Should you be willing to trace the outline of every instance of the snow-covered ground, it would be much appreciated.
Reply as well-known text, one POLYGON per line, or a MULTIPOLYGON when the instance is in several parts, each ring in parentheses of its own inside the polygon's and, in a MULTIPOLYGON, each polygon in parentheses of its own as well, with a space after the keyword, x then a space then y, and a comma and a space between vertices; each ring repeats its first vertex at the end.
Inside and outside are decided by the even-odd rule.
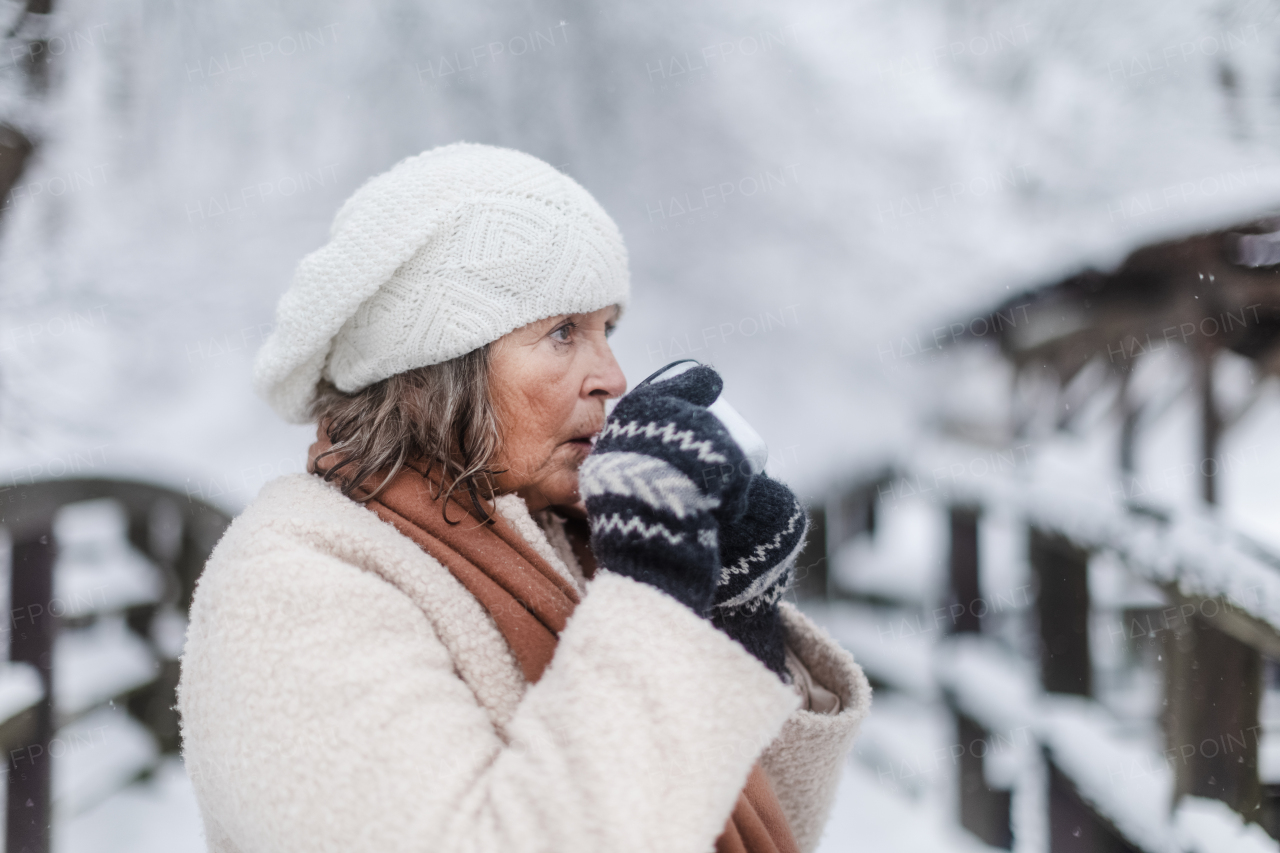
POLYGON ((161 763, 152 777, 146 781, 133 784, 114 796, 81 813, 58 827, 53 837, 53 850, 57 853, 204 853, 206 848, 198 808, 190 782, 179 759, 171 758, 161 763))
MULTIPOLYGON (((165 761, 152 779, 134 785, 67 822, 54 837, 54 853, 201 853, 205 850, 199 814, 190 783, 178 759, 165 761)), ((824 853, 981 853, 991 850, 933 812, 922 817, 917 800, 885 786, 872 769, 854 760, 846 765, 830 821, 818 850, 824 853)))

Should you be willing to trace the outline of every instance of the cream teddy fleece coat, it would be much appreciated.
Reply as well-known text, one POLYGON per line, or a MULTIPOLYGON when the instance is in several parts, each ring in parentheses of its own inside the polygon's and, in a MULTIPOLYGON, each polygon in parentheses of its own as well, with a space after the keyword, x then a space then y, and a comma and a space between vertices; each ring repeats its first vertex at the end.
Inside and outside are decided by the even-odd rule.
POLYGON ((799 696, 737 643, 659 590, 602 569, 588 583, 552 515, 531 516, 518 496, 499 498, 498 508, 551 564, 584 591, 542 679, 529 685, 491 617, 450 572, 394 528, 313 475, 290 475, 272 482, 232 524, 211 557, 195 591, 178 693, 185 756, 213 853, 403 853, 431 851, 490 853, 706 853, 712 851, 754 761, 761 759, 803 852, 817 846, 844 759, 870 702, 869 685, 852 657, 792 605, 782 604, 789 646, 817 682, 840 697, 838 714, 801 710, 799 696))

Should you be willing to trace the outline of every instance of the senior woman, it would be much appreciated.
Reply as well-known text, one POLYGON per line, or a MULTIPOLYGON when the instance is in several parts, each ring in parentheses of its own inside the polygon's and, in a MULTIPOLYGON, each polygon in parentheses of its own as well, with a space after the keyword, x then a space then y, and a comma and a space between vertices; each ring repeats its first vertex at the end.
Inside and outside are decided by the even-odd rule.
POLYGON ((700 365, 630 392, 606 340, 629 296, 627 256, 618 228, 584 188, 535 157, 491 146, 457 143, 411 157, 364 184, 338 212, 327 244, 301 261, 255 369, 258 389, 286 420, 320 424, 306 472, 268 483, 218 544, 195 590, 179 688, 185 759, 200 803, 209 847, 218 853, 460 851, 783 852, 815 848, 834 794, 841 766, 871 696, 854 659, 782 597, 806 528, 803 510, 785 486, 751 471, 739 448, 707 407, 721 390, 716 372, 700 365), (622 397, 607 420, 605 401, 622 397))

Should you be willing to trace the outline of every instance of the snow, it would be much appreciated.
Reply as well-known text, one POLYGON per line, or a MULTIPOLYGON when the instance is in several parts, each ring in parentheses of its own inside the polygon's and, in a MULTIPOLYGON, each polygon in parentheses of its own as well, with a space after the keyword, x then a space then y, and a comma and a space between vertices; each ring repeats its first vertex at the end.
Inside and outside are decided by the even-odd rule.
POLYGON ((111 796, 140 773, 152 767, 158 759, 158 751, 151 733, 119 706, 100 707, 59 730, 50 744, 50 753, 53 757, 53 802, 56 819, 64 820, 80 813, 111 796))
MULTIPOLYGON (((1146 849, 1199 851, 1247 849, 1274 850, 1276 843, 1255 826, 1244 829, 1238 817, 1223 804, 1184 799, 1172 820, 1168 814, 1174 775, 1163 753, 1158 729, 1137 730, 1090 699, 1040 694, 1034 672, 1023 662, 1008 655, 989 640, 975 637, 956 637, 939 646, 934 659, 935 673, 958 707, 993 732, 1031 730, 1036 742, 1048 745, 1054 760, 1075 784, 1088 802, 1146 849)), ((1262 779, 1275 778, 1278 747, 1273 734, 1264 736, 1259 753, 1262 779)), ((1028 770, 1014 763, 1005 773, 1015 776, 1028 770)), ((1003 757, 1014 760, 1018 752, 1008 749, 1003 757)), ((1031 811, 1032 818, 1043 819, 1041 812, 1031 811)), ((887 728, 883 722, 870 731, 887 728)), ((1015 791, 1021 791, 1023 784, 1015 782, 1015 791)), ((1275 696, 1268 693, 1268 702, 1274 704, 1275 696)), ((1019 814, 1015 797, 1015 822, 1019 814)))
POLYGON ((148 683, 158 675, 158 666, 149 646, 129 629, 121 617, 104 617, 85 629, 60 632, 56 639, 54 651, 54 691, 58 712, 67 716, 75 716, 102 702, 148 683))
MULTIPOLYGON (((947 533, 935 507, 924 501, 904 499, 902 505, 882 514, 882 524, 888 527, 873 538, 862 536, 851 539, 832 554, 830 560, 832 578, 837 588, 850 592, 901 602, 935 600, 942 578, 941 565, 935 556, 942 552, 947 533)), ((880 499, 883 506, 892 496, 880 499)))
POLYGON ((912 695, 927 699, 935 697, 936 687, 929 673, 929 663, 932 646, 945 626, 930 615, 904 613, 896 608, 876 608, 854 603, 844 603, 834 606, 806 605, 806 612, 838 641, 852 652, 869 677, 912 695))
POLYGON ((866 718, 854 747, 853 756, 874 772, 879 786, 917 799, 928 798, 946 799, 953 786, 957 758, 950 748, 955 739, 955 724, 950 714, 937 703, 920 701, 908 695, 892 691, 875 696, 875 711, 866 718))
POLYGON ((157 602, 164 591, 164 579, 158 569, 129 545, 126 538, 127 520, 123 508, 114 500, 105 499, 72 504, 62 507, 55 517, 54 530, 58 546, 58 561, 55 573, 54 603, 59 617, 74 618, 107 611, 121 611, 130 606, 157 602))
POLYGON ((1280 449, 1274 440, 1280 425, 1280 383, 1273 378, 1267 378, 1259 400, 1223 438, 1222 469, 1224 485, 1223 504, 1234 526, 1274 551, 1280 551, 1280 491, 1275 488, 1275 472, 1280 469, 1280 449))
POLYGON ((1259 776, 1262 782, 1271 784, 1280 783, 1280 691, 1276 690, 1274 685, 1269 685, 1262 695, 1259 710, 1259 722, 1262 727, 1258 745, 1258 758, 1259 776))
MULTIPOLYGON (((54 572, 54 605, 56 616, 74 620, 91 620, 87 624, 64 627, 56 637, 54 653, 54 690, 58 713, 65 718, 73 718, 99 704, 152 681, 158 673, 158 665, 150 644, 128 628, 122 611, 127 607, 158 602, 164 590, 164 580, 158 568, 130 546, 126 538, 127 520, 123 509, 115 500, 105 499, 65 505, 55 515, 54 530, 59 552, 54 572)), ((170 656, 177 658, 186 621, 166 607, 157 622, 170 656)))
POLYGON ((886 853, 983 853, 994 850, 959 828, 942 807, 925 809, 917 802, 880 783, 875 772, 851 761, 845 766, 828 825, 817 849, 818 853, 858 853, 862 851, 882 851, 886 853))
POLYGON ((1275 784, 1280 781, 1280 732, 1275 731, 1274 726, 1268 727, 1264 724, 1263 732, 1258 744, 1258 767, 1260 780, 1268 784, 1275 784))
MULTIPOLYGON (((1011 591, 1027 592, 1030 588, 1030 566, 1026 558, 1027 538, 1025 529, 1020 525, 1015 509, 1010 507, 995 507, 983 514, 980 519, 979 536, 979 550, 981 565, 979 576, 980 591, 985 599, 993 601, 1002 596, 1008 598, 1011 591)), ((1025 595, 1020 598, 1024 604, 1032 599, 1025 595)))
MULTIPOLYGON (((1018 468, 1014 451, 974 453, 974 448, 943 440, 920 445, 910 459, 897 464, 903 473, 894 486, 903 494, 918 494, 940 507, 953 502, 974 503, 1001 512, 1012 512, 1025 524, 1064 534, 1083 547, 1109 551, 1137 578, 1155 586, 1174 585, 1183 595, 1217 599, 1280 630, 1280 579, 1271 556, 1231 529, 1205 507, 1169 508, 1169 520, 1134 511, 1126 504, 1123 490, 1111 484, 1106 467, 1086 458, 1101 442, 1095 441, 1073 456, 1073 449, 1067 442, 1049 446, 1044 453, 1027 453, 1027 463, 1018 468)), ((1134 596, 1148 597, 1135 587, 1134 596)))
POLYGON ((933 661, 933 673, 954 698, 958 708, 990 730, 1017 731, 1033 724, 1036 718, 1039 696, 1038 677, 1025 662, 1010 655, 987 640, 972 636, 956 636, 939 649, 933 661))
POLYGON ((1118 735, 1115 721, 1093 702, 1073 697, 1055 696, 1045 698, 1038 709, 1036 726, 1039 736, 1051 749, 1053 759, 1077 787, 1081 795, 1097 812, 1110 820, 1126 837, 1134 839, 1142 848, 1154 852, 1179 850, 1170 822, 1169 810, 1173 789, 1173 772, 1158 749, 1118 735))
POLYGON ((957 637, 947 643, 935 658, 935 672, 960 709, 992 732, 1032 732, 1034 741, 1049 746, 1053 759, 1089 803, 1123 832, 1151 851, 1177 849, 1171 835, 1168 811, 1174 774, 1157 747, 1151 745, 1150 738, 1135 737, 1112 715, 1092 700, 1041 693, 1036 673, 1026 664, 994 646, 989 640, 976 637, 957 637))
POLYGON ((1280 850, 1280 845, 1256 824, 1245 824, 1240 816, 1220 801, 1196 797, 1185 797, 1180 802, 1174 818, 1179 838, 1186 853, 1273 853, 1280 850))
POLYGON ((3 662, 0 666, 0 722, 6 721, 40 701, 45 694, 37 670, 28 663, 3 662))
POLYGON ((188 619, 173 606, 165 606, 158 610, 151 626, 151 636, 157 651, 169 660, 178 660, 184 647, 188 623, 188 619))
MULTIPOLYGON (((1187 595, 1224 596, 1255 617, 1280 626, 1280 577, 1259 547, 1279 549, 1280 392, 1274 380, 1225 439, 1222 507, 1212 515, 1197 506, 1195 410, 1182 398, 1187 365, 1172 351, 1141 361, 1132 385, 1162 413, 1142 421, 1135 482, 1116 479, 1116 423, 1102 395, 1065 436, 1036 421, 1023 441, 1007 431, 1015 409, 1045 391, 1015 381, 992 348, 946 349, 953 323, 969 323, 998 301, 1091 264, 1110 268, 1139 244, 1243 220, 1274 208, 1280 193, 1280 151, 1274 143, 1280 35, 1275 9, 1249 2, 1058 0, 959 5, 941 0, 655 3, 638 6, 490 2, 437 8, 400 0, 374 8, 351 1, 163 5, 137 0, 60 0, 49 30, 80 46, 52 62, 49 96, 33 102, 0 72, 0 107, 41 143, 4 210, 0 247, 0 487, 61 476, 140 476, 236 512, 271 478, 301 470, 312 430, 283 424, 250 392, 251 363, 296 260, 322 242, 336 206, 362 181, 405 156, 457 138, 516 146, 543 157, 581 181, 618 220, 630 247, 636 297, 613 342, 629 380, 687 354, 714 363, 726 377, 726 395, 770 446, 769 470, 812 499, 892 460, 901 463, 879 534, 832 554, 842 587, 905 607, 839 606, 820 617, 879 680, 911 701, 878 701, 867 730, 891 762, 937 740, 937 682, 951 665, 982 689, 959 697, 986 720, 1024 720, 1026 667, 983 657, 1028 655, 1026 521, 1112 549, 1091 571, 1102 615, 1093 630, 1110 638, 1122 607, 1153 603, 1152 587, 1177 583, 1187 595), (1001 651, 939 643, 945 499, 984 498, 982 592, 1001 651), (446 73, 444 59, 501 43, 472 72, 446 73), (1172 519, 1169 524, 1124 509, 1129 497, 1172 519), (516 55, 516 41, 538 31, 544 48, 516 55)), ((124 543, 119 507, 98 503, 65 510, 55 594, 81 620, 160 599, 159 576, 124 543)), ((825 849, 976 850, 933 783, 904 795, 851 763, 825 849)), ((143 850, 196 845, 198 823, 178 766, 165 763, 154 777, 59 825, 59 850, 143 850)), ((162 609, 150 648, 109 617, 58 642, 59 709, 80 709, 153 676, 156 655, 177 656, 186 629, 182 615, 162 609)), ((1013 801, 1020 853, 1046 849, 1036 763, 991 763, 992 775, 1020 779, 1013 801)), ((1118 642, 1103 658, 1112 723, 1133 739, 1151 686, 1125 680, 1118 642)), ((1110 742, 1104 726, 1068 714, 1051 734, 1073 750, 1110 742)), ((0 677, 0 710, 30 701, 30 671, 0 677)), ((119 772, 133 773, 148 753, 122 727, 119 772)), ((1221 386, 1233 406, 1251 380, 1225 358, 1221 386)), ((1177 825, 1180 839, 1210 823, 1194 809, 1177 825)))
POLYGON ((53 837, 53 853, 205 853, 206 848, 198 806, 189 780, 179 759, 171 757, 163 760, 149 779, 136 783, 59 825, 53 837))
MULTIPOLYGON (((1042 853, 1047 844, 1044 767, 1037 750, 1042 743, 1090 804, 1128 836, 1151 850, 1182 850, 1187 835, 1170 814, 1173 771, 1166 759, 1159 718, 1163 693, 1157 650, 1148 636, 1183 611, 1170 610, 1160 586, 1178 584, 1186 595, 1223 596, 1232 606, 1277 626, 1268 604, 1276 576, 1273 565, 1245 540, 1193 505, 1171 507, 1168 521, 1127 511, 1118 495, 1097 500, 1097 483, 1112 475, 1101 457, 1096 432, 1077 442, 1065 441, 1051 453, 1030 452, 1014 466, 975 452, 974 446, 940 440, 921 445, 881 505, 876 540, 859 539, 836 554, 844 572, 852 568, 868 573, 840 586, 893 604, 842 602, 809 607, 809 612, 853 653, 869 675, 888 689, 880 691, 855 751, 884 787, 919 801, 921 815, 934 820, 950 800, 936 791, 955 770, 938 766, 949 745, 943 697, 990 732, 991 739, 1020 747, 990 752, 985 763, 989 784, 1014 791, 1012 818, 1017 849, 1042 853), (1090 560, 1091 630, 1097 700, 1043 694, 1039 685, 1037 643, 1029 595, 1007 608, 994 605, 1030 582, 1025 556, 1027 524, 1066 532, 1077 542, 1098 549, 1090 560), (981 635, 947 635, 946 610, 929 609, 943 600, 940 585, 915 582, 942 558, 946 538, 922 538, 925 513, 941 524, 950 501, 982 502, 982 591, 991 611, 981 635), (1154 611, 1155 628, 1142 621, 1135 630, 1123 620, 1128 610, 1154 611), (876 563, 878 556, 900 554, 901 561, 876 563)), ((1274 722, 1276 692, 1265 693, 1260 765, 1263 780, 1280 773, 1274 722)))
MULTIPOLYGON (((972 636, 953 638, 938 647, 934 660, 935 673, 959 709, 993 732, 1031 730, 1035 742, 1047 745, 1054 761, 1073 782, 1087 802, 1147 850, 1211 850, 1236 848, 1204 845, 1215 836, 1232 841, 1241 830, 1237 816, 1223 828, 1222 816, 1201 817, 1202 812, 1220 807, 1226 815, 1233 815, 1225 806, 1184 805, 1171 819, 1169 809, 1173 787, 1173 770, 1165 758, 1160 732, 1152 726, 1136 728, 1095 701, 1074 697, 1042 694, 1031 666, 999 649, 991 640, 972 636)), ((1025 751, 1007 750, 1004 756, 1012 765, 1004 772, 1016 780, 1035 769, 1016 762, 1030 758, 1025 751)), ((1042 820, 1044 814, 1033 809, 1021 810, 1015 797, 1015 821, 1042 820)), ((1263 764, 1274 763, 1275 743, 1264 738, 1261 754, 1263 764)), ((1249 831, 1250 843, 1276 844, 1260 832, 1249 831)), ((1022 793, 1024 782, 1014 781, 1015 791, 1022 793)), ((1263 779, 1271 771, 1263 767, 1263 779)))
POLYGON ((1166 601, 1159 589, 1137 577, 1111 552, 1104 552, 1090 559, 1088 569, 1088 584, 1093 607, 1110 612, 1119 611, 1125 608, 1162 608, 1166 601))

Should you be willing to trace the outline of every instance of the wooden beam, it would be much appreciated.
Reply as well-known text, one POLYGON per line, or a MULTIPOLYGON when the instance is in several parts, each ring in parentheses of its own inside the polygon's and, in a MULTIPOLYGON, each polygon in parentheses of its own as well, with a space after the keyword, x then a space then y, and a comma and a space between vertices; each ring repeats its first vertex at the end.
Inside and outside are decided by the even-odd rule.
POLYGON ((1092 697, 1092 671, 1089 638, 1089 615, 1090 601, 1087 577, 1088 553, 1063 536, 1031 527, 1029 533, 1030 563, 1038 585, 1037 600, 1041 645, 1041 680, 1045 691, 1092 697))
POLYGON ((32 530, 26 537, 16 538, 12 546, 10 596, 13 617, 10 636, 10 660, 28 663, 37 669, 45 696, 32 710, 33 718, 27 739, 9 750, 6 832, 6 850, 48 853, 51 791, 51 761, 50 746, 53 729, 52 660, 56 621, 51 611, 53 596, 52 578, 56 547, 49 518, 43 530, 32 530))
POLYGON ((1280 662, 1280 630, 1268 623, 1248 613, 1236 605, 1221 597, 1209 598, 1183 595, 1175 584, 1167 584, 1162 587, 1171 604, 1179 609, 1179 613, 1186 615, 1175 621, 1184 622, 1193 617, 1201 620, 1241 642, 1256 649, 1269 658, 1280 662))
POLYGON ((1214 374, 1215 354, 1212 350, 1203 349, 1196 351, 1197 387, 1199 393, 1201 417, 1201 456, 1197 466, 1201 479, 1201 498, 1207 504, 1216 504, 1218 496, 1218 454, 1223 428, 1223 424, 1215 396, 1214 374))
POLYGON ((7 756, 11 750, 20 748, 30 743, 35 731, 38 715, 38 705, 29 707, 0 723, 0 746, 7 756))
POLYGON ((1049 843, 1049 853, 1143 853, 1142 849, 1125 839, 1118 829, 1084 800, 1073 782, 1056 764, 1046 748, 1045 759, 1048 771, 1049 843))
POLYGON ((959 811, 961 824, 986 844, 1001 849, 1012 849, 1011 810, 1012 791, 993 789, 987 784, 984 759, 990 739, 988 731, 971 718, 956 710, 957 746, 962 749, 959 759, 959 811))
POLYGON ((1219 799, 1250 821, 1259 821, 1261 790, 1258 772, 1259 706, 1262 690, 1262 657, 1257 649, 1193 615, 1165 633, 1166 697, 1163 720, 1166 737, 1166 757, 1173 765, 1175 780, 1175 801, 1185 795, 1219 799))
POLYGON ((949 597, 948 606, 951 617, 949 633, 978 633, 981 629, 980 613, 985 609, 976 607, 981 598, 979 567, 979 509, 969 506, 952 506, 950 510, 949 597))
POLYGON ((11 125, 0 122, 0 198, 6 198, 23 173, 27 162, 34 148, 30 140, 22 133, 11 125))

